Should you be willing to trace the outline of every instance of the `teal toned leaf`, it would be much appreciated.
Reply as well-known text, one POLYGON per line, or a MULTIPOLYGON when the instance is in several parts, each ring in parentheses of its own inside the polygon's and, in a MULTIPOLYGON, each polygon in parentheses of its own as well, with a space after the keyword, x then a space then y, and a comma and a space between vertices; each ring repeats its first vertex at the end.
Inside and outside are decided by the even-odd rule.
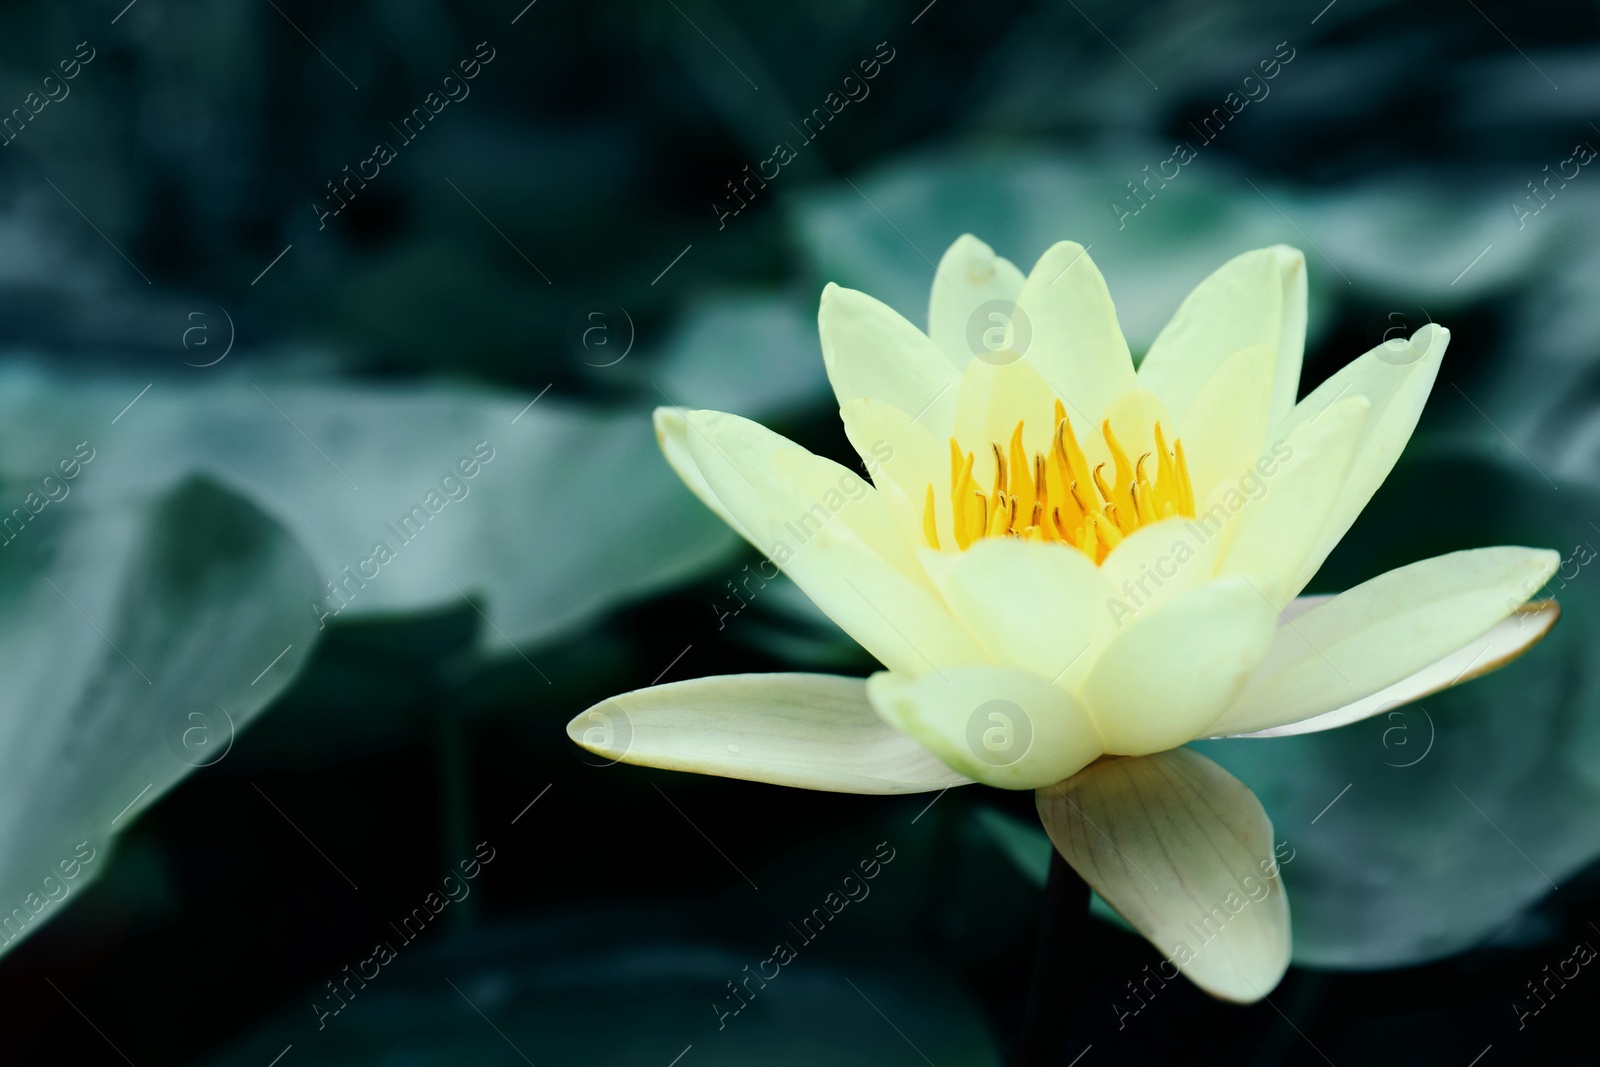
MULTIPOLYGON (((0 952, 21 942, 106 869, 113 839, 186 774, 224 759, 237 733, 290 683, 317 640, 317 626, 303 604, 316 582, 311 562, 279 522, 237 495, 204 478, 191 478, 159 498, 126 498, 115 506, 91 509, 70 496, 47 506, 0 549, 0 668, 7 680, 0 706, 0 775, 4 793, 0 826, 0 952)), ((27 487, 6 483, 7 496, 22 499, 27 487)))
POLYGON ((353 618, 456 606, 473 596, 488 618, 479 639, 485 649, 503 654, 584 624, 618 603, 667 586, 727 556, 735 537, 682 486, 658 451, 647 410, 600 413, 548 395, 523 397, 466 388, 380 388, 343 383, 305 384, 245 376, 162 380, 114 379, 67 382, 44 372, 12 365, 0 378, 0 472, 15 478, 37 478, 86 438, 95 455, 74 490, 89 500, 113 500, 166 487, 191 470, 207 471, 246 492, 290 529, 310 550, 323 588, 300 604, 307 618, 353 618))

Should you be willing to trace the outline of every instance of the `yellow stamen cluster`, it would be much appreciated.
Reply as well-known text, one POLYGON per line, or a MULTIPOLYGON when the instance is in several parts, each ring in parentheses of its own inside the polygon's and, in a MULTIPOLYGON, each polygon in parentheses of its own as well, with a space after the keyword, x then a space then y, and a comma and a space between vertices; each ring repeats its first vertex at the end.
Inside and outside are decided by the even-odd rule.
MULTIPOLYGON (((1035 452, 1030 460, 1022 443, 1023 424, 1018 422, 1007 448, 992 442, 995 474, 990 492, 981 490, 973 474, 974 458, 951 439, 951 502, 954 538, 961 551, 984 537, 1008 536, 1070 544, 1099 564, 1123 538, 1145 525, 1174 516, 1194 517, 1193 493, 1181 441, 1174 439, 1169 452, 1159 421, 1154 425, 1155 453, 1146 452, 1132 463, 1107 420, 1100 429, 1112 459, 1110 477, 1103 462, 1091 470, 1059 400, 1055 404, 1056 427, 1049 453, 1035 452)), ((924 535, 930 547, 939 548, 934 489, 928 485, 923 516, 924 535)))

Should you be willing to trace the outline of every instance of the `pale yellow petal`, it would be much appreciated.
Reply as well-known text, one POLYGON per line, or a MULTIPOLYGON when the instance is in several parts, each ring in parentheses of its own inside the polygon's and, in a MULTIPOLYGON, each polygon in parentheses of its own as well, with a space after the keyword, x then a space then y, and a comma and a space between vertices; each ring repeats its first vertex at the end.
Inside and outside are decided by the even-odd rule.
POLYGON ((1154 342, 1139 368, 1139 382, 1162 397, 1181 419, 1215 373, 1232 354, 1259 344, 1272 349, 1271 423, 1288 413, 1296 398, 1304 348, 1307 297, 1305 260, 1301 251, 1281 245, 1244 253, 1223 265, 1192 292, 1154 342))
POLYGON ((847 435, 894 514, 897 529, 907 544, 923 544, 923 523, 926 491, 930 486, 934 489, 936 529, 942 546, 954 545, 950 499, 950 451, 948 439, 937 439, 929 429, 905 411, 865 397, 841 406, 840 413, 847 435))
POLYGON ((1504 659, 1517 645, 1521 625, 1487 645, 1477 643, 1547 582, 1561 560, 1555 551, 1506 546, 1455 552, 1423 560, 1372 578, 1280 626, 1271 650, 1236 701, 1212 728, 1216 734, 1243 734, 1297 722, 1340 709, 1380 692, 1472 644, 1487 658, 1494 647, 1500 649, 1495 658, 1504 659))
POLYGON ((1212 580, 1228 541, 1228 530, 1219 534, 1186 518, 1174 517, 1145 526, 1122 540, 1105 559, 1101 568, 1116 604, 1111 613, 1124 618, 1157 608, 1212 580))
MULTIPOLYGON (((1103 418, 1111 422, 1114 434, 1131 461, 1137 462, 1141 455, 1150 454, 1153 471, 1157 447, 1154 436, 1155 425, 1160 422, 1169 448, 1174 435, 1175 420, 1160 397, 1146 389, 1136 387, 1115 398, 1104 411, 1103 418)), ((1091 432, 1086 434, 1085 451, 1090 453, 1090 463, 1103 462, 1111 457, 1109 450, 1104 444, 1099 423, 1094 423, 1091 432)), ((1185 446, 1192 458, 1194 450, 1185 440, 1185 446)))
POLYGON ((748 541, 755 544, 755 540, 723 504, 707 483, 695 462, 689 448, 690 427, 686 417, 687 409, 668 407, 657 407, 653 414, 653 421, 659 446, 668 462, 690 490, 709 508, 731 527, 748 541))
POLYGON ((671 683, 625 693, 602 702, 575 717, 568 726, 568 737, 605 763, 619 762, 817 790, 869 794, 894 794, 930 791, 970 783, 914 740, 883 722, 868 703, 864 680, 826 675, 788 673, 719 676, 671 683))
POLYGON ((1200 520, 1208 528, 1214 527, 1217 515, 1230 515, 1236 528, 1218 573, 1246 575, 1281 608, 1300 589, 1295 583, 1308 555, 1316 551, 1340 498, 1369 417, 1371 403, 1363 396, 1349 396, 1328 407, 1318 418, 1297 426, 1284 443, 1287 456, 1278 462, 1278 452, 1269 453, 1270 465, 1251 469, 1237 484, 1220 486, 1209 499, 1200 520))
POLYGON ((1018 302, 1032 336, 1022 357, 1033 364, 1058 393, 1089 420, 1094 424, 1112 401, 1138 384, 1130 356, 1106 282, 1085 249, 1074 242, 1062 241, 1049 248, 1028 275, 1018 302))
POLYGON ((1116 632, 1108 604, 1114 592, 1103 573, 1084 554, 1064 544, 997 538, 978 542, 957 557, 935 579, 952 610, 999 663, 1027 670, 1067 689, 1074 689, 1097 660, 1100 650, 1116 632))
POLYGON ((1184 414, 1168 425, 1168 435, 1176 435, 1183 441, 1195 498, 1204 501, 1221 484, 1237 481, 1250 468, 1271 463, 1268 435, 1277 349, 1259 345, 1236 352, 1223 360, 1184 414))
POLYGON ((947 432, 955 406, 955 384, 960 374, 932 340, 888 306, 866 294, 829 283, 822 293, 818 318, 822 351, 828 375, 840 405, 867 396, 907 411, 941 433, 947 432))
POLYGON ((892 530, 892 519, 881 496, 855 472, 809 452, 749 420, 717 412, 685 412, 687 453, 697 475, 750 541, 790 576, 818 607, 887 667, 913 676, 943 665, 988 662, 988 658, 945 607, 892 530))
POLYGON ((1173 748, 1208 734, 1208 727, 1230 706, 1272 645, 1277 619, 1277 610, 1241 577, 1215 581, 1149 612, 1117 617, 1122 630, 1102 653, 1079 693, 1110 752, 1121 755, 1142 755, 1173 748))
POLYGON ((1410 438, 1433 385, 1450 336, 1448 330, 1429 323, 1407 341, 1393 340, 1378 346, 1341 369, 1298 404, 1271 437, 1278 440, 1316 419, 1332 406, 1354 396, 1365 397, 1373 404, 1347 477, 1325 522, 1323 532, 1293 577, 1284 595, 1293 596, 1302 590, 1359 515, 1393 467, 1410 438))
POLYGON ((963 370, 970 360, 981 353, 988 355, 1010 348, 1016 337, 1015 308, 1025 277, 1011 262, 994 254, 992 248, 969 233, 958 238, 945 253, 938 266, 930 295, 929 336, 955 367, 963 370))
POLYGON ((882 671, 868 679, 867 692, 874 708, 888 723, 914 737, 962 775, 1004 789, 1033 789, 1077 772, 1104 751, 1092 724, 1072 694, 1031 673, 999 667, 948 668, 913 679, 882 671))
POLYGON ((1440 691, 1464 683, 1505 666, 1516 659, 1541 640, 1560 617, 1560 605, 1552 599, 1525 604, 1485 634, 1392 685, 1344 706, 1297 721, 1242 734, 1221 734, 1217 736, 1278 737, 1329 730, 1366 719, 1440 691))
MULTIPOLYGON (((1048 452, 1055 428, 1055 392, 1033 364, 1025 361, 997 364, 974 359, 959 382, 953 435, 963 450, 976 455, 980 482, 987 486, 994 466, 988 457, 991 443, 1007 446, 1019 421, 1024 424, 1024 444, 1029 456, 1035 452, 1048 452)), ((1083 425, 1073 416, 1075 425, 1083 425)))
POLYGON ((1074 777, 1037 792, 1037 805, 1044 826, 1059 853, 1086 882, 1192 982, 1217 997, 1252 1004, 1270 993, 1286 972, 1291 953, 1289 913, 1269 818, 1249 789, 1208 759, 1186 748, 1149 756, 1101 759, 1074 777))

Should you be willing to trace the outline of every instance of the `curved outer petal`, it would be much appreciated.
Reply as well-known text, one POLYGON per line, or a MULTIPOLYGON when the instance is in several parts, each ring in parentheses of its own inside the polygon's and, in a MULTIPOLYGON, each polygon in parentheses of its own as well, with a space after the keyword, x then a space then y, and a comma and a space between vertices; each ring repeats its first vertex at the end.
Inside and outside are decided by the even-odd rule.
POLYGON ((1021 355, 1035 366, 1066 403, 1075 420, 1080 412, 1092 427, 1111 401, 1138 385, 1130 356, 1106 283, 1085 249, 1074 242, 1062 241, 1049 248, 1032 269, 1017 300, 1032 336, 1021 355))
POLYGON ((933 572, 948 605, 999 663, 1023 669, 1072 691, 1094 663, 1100 650, 1116 631, 1107 602, 1114 593, 1103 572, 1081 552, 1065 545, 1028 542, 1018 539, 994 538, 981 541, 933 572))
MULTIPOLYGON (((1414 675, 1483 637, 1547 582, 1561 562, 1558 552, 1504 546, 1449 553, 1391 570, 1337 596, 1280 627, 1270 652, 1237 700, 1213 726, 1216 734, 1242 734, 1283 726, 1349 706, 1414 675)), ((1481 648, 1482 656, 1499 647, 1498 659, 1532 642, 1532 633, 1518 646, 1514 630, 1481 648)))
POLYGON ((1080 693, 1110 753, 1138 756, 1170 749, 1204 735, 1210 725, 1233 701, 1272 644, 1278 611, 1243 578, 1226 578, 1201 587, 1146 615, 1137 615, 1100 655, 1080 693))
POLYGON ((1141 384, 1159 394, 1179 419, 1230 354, 1260 344, 1269 345, 1276 355, 1271 391, 1271 422, 1278 422, 1295 404, 1304 349, 1307 297, 1305 260, 1300 250, 1281 245, 1245 253, 1227 262, 1194 289, 1153 343, 1138 371, 1141 384))
POLYGON ((659 447, 674 470, 698 499, 747 541, 756 544, 755 538, 722 503, 701 473, 693 458, 689 445, 691 431, 686 417, 687 409, 657 407, 653 414, 653 422, 659 447))
POLYGON ((1081 770, 1104 751, 1099 737, 1074 696, 1033 674, 1003 667, 950 668, 912 679, 881 671, 867 681, 867 697, 884 720, 918 740, 961 774, 1000 788, 1031 790, 1081 770))
POLYGON ((701 486, 749 541, 781 567, 817 605, 886 667, 914 676, 939 665, 987 662, 988 657, 950 614, 894 534, 883 500, 855 472, 812 454, 755 423, 719 412, 694 411, 658 421, 658 430, 671 441, 665 453, 691 488, 701 486))
POLYGON ((915 741, 881 721, 867 700, 864 680, 820 674, 787 673, 735 675, 681 681, 629 692, 606 700, 572 719, 566 732, 574 742, 605 760, 826 791, 872 794, 920 793, 969 783, 915 741))
POLYGON ((1362 395, 1373 403, 1348 475, 1325 524, 1322 535, 1283 593, 1291 598, 1304 588, 1391 471, 1414 430, 1434 382, 1450 336, 1449 331, 1432 323, 1418 330, 1407 342, 1387 341, 1340 369, 1294 408, 1281 427, 1268 436, 1284 438, 1345 398, 1362 395))
POLYGON ((1209 759, 1185 748, 1143 757, 1102 759, 1072 778, 1037 792, 1037 806, 1046 830, 1059 853, 1096 892, 1198 986, 1217 997, 1251 1004, 1270 993, 1284 974, 1290 959, 1289 909, 1274 856, 1272 823, 1250 790, 1209 759))
POLYGON ((1293 599, 1296 577, 1308 556, 1320 544, 1352 466, 1370 413, 1370 401, 1354 395, 1331 405, 1317 418, 1297 427, 1284 444, 1289 454, 1277 468, 1251 468, 1272 472, 1259 479, 1260 495, 1249 499, 1236 487, 1229 487, 1220 497, 1214 492, 1203 515, 1212 516, 1219 507, 1228 512, 1239 499, 1233 537, 1219 566, 1219 574, 1244 574, 1259 580, 1258 587, 1280 607, 1293 599))
POLYGON ((957 369, 964 369, 977 353, 995 349, 984 338, 994 329, 1015 333, 1015 308, 1025 277, 1010 261, 995 255, 989 245, 969 234, 963 234, 948 248, 937 267, 930 295, 928 335, 957 369))
POLYGON ((841 406, 861 397, 877 399, 926 420, 926 424, 944 431, 952 422, 958 371, 928 336, 879 300, 860 292, 829 283, 824 289, 819 306, 818 321, 823 356, 829 378, 841 406))
POLYGON ((1333 729, 1371 717, 1494 671, 1516 659, 1541 640, 1560 617, 1560 607, 1554 599, 1526 604, 1482 636, 1396 683, 1342 707, 1298 721, 1253 732, 1226 736, 1253 737, 1282 737, 1333 729))

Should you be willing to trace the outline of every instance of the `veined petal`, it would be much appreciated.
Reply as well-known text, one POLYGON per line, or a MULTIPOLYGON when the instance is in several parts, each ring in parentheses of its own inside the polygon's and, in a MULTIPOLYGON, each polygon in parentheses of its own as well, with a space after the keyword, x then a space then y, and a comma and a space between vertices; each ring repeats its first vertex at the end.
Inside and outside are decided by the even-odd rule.
POLYGON ((1353 396, 1365 397, 1373 404, 1348 475, 1326 520, 1323 532, 1284 592, 1290 598, 1304 588, 1389 474, 1411 436, 1435 380, 1450 335, 1448 330, 1430 323, 1418 330, 1408 342, 1386 341, 1335 373, 1294 408, 1280 428, 1268 435, 1277 439, 1320 417, 1328 408, 1353 396))
POLYGON ((880 301, 865 294, 830 283, 823 289, 818 318, 823 356, 829 378, 841 406, 861 397, 871 397, 927 420, 926 424, 944 434, 952 421, 955 404, 955 385, 960 373, 927 335, 880 301))
POLYGON ((1141 384, 1160 395, 1180 419, 1230 354, 1263 343, 1274 351, 1271 393, 1271 422, 1278 422, 1294 405, 1300 376, 1306 328, 1307 288, 1304 256, 1299 250, 1280 245, 1238 255, 1201 282, 1154 341, 1138 371, 1141 384))
POLYGON ((945 253, 937 267, 930 297, 929 336, 957 370, 964 369, 976 354, 1008 347, 993 343, 996 333, 1003 338, 1015 337, 1015 306, 1025 278, 1011 262, 994 254, 990 246, 967 233, 958 238, 945 253))
POLYGON ((1323 731, 1354 723, 1497 670, 1518 658, 1541 639, 1560 618, 1560 606, 1554 599, 1527 603, 1484 635, 1395 684, 1343 707, 1292 723, 1234 736, 1249 737, 1278 737, 1323 731))
POLYGON ((1236 531, 1218 570, 1222 574, 1244 574, 1258 580, 1258 587, 1281 608, 1300 588, 1294 584, 1309 554, 1317 550, 1351 469, 1371 409, 1365 397, 1351 395, 1329 406, 1318 418, 1297 426, 1284 443, 1289 455, 1274 467, 1250 468, 1237 485, 1219 487, 1223 494, 1214 491, 1198 521, 1210 528, 1213 514, 1235 512, 1236 531), (1259 486, 1259 496, 1245 496, 1259 486))
POLYGON ((1102 759, 1071 778, 1037 792, 1037 806, 1046 830, 1059 853, 1091 887, 1193 982, 1216 997, 1252 1004, 1270 993, 1286 971, 1290 957, 1289 910, 1274 852, 1272 823, 1251 791, 1213 762, 1191 750, 1179 748, 1146 757, 1102 759))
POLYGON ((1067 545, 1003 538, 982 540, 932 574, 952 610, 999 663, 1028 671, 1071 691, 1095 663, 1100 651, 1116 631, 1107 603, 1114 592, 1105 575, 1086 555, 1067 545))
POLYGON ((1472 668, 1472 661, 1458 662, 1468 649, 1487 659, 1483 666, 1505 661, 1534 641, 1554 620, 1540 622, 1512 614, 1555 573, 1561 559, 1555 551, 1506 546, 1449 553, 1397 568, 1351 589, 1280 626, 1270 652, 1236 701, 1211 729, 1214 734, 1244 734, 1295 724, 1339 709, 1343 721, 1327 720, 1326 729, 1383 710, 1376 700, 1368 713, 1364 701, 1401 682, 1414 697, 1454 683, 1432 668, 1454 666, 1459 678, 1472 668), (1509 618, 1517 621, 1488 642, 1480 640, 1509 618))
POLYGON ((1116 618, 1125 628, 1108 646, 1090 672, 1080 694, 1110 753, 1138 756, 1170 749, 1205 735, 1212 722, 1230 706, 1272 644, 1278 611, 1245 578, 1225 578, 1201 587, 1148 614, 1116 618))
POLYGON ((915 738, 963 775, 1000 788, 1032 790, 1080 770, 1103 752, 1100 739, 1075 697, 1032 673, 1000 667, 948 668, 913 679, 886 672, 873 675, 867 682, 867 696, 882 719, 915 738))
POLYGON ((855 472, 812 454, 754 422, 719 412, 684 412, 681 428, 668 420, 665 430, 683 435, 666 454, 676 463, 686 458, 692 468, 686 482, 701 481, 746 538, 788 574, 818 607, 888 668, 914 676, 938 665, 984 663, 988 658, 946 608, 891 530, 884 500, 855 472))
POLYGON ((1114 399, 1138 385, 1128 347, 1122 332, 1106 282, 1085 249, 1075 242, 1062 241, 1047 249, 1025 281, 1018 302, 1032 335, 1022 356, 1034 365, 1060 396, 1068 400, 1090 420, 1097 420, 1114 399))
POLYGON ((568 723, 570 739, 605 760, 817 790, 866 794, 892 794, 930 791, 969 783, 917 742, 883 722, 868 703, 864 680, 820 674, 785 673, 720 676, 676 682, 625 693, 595 705, 568 723))

